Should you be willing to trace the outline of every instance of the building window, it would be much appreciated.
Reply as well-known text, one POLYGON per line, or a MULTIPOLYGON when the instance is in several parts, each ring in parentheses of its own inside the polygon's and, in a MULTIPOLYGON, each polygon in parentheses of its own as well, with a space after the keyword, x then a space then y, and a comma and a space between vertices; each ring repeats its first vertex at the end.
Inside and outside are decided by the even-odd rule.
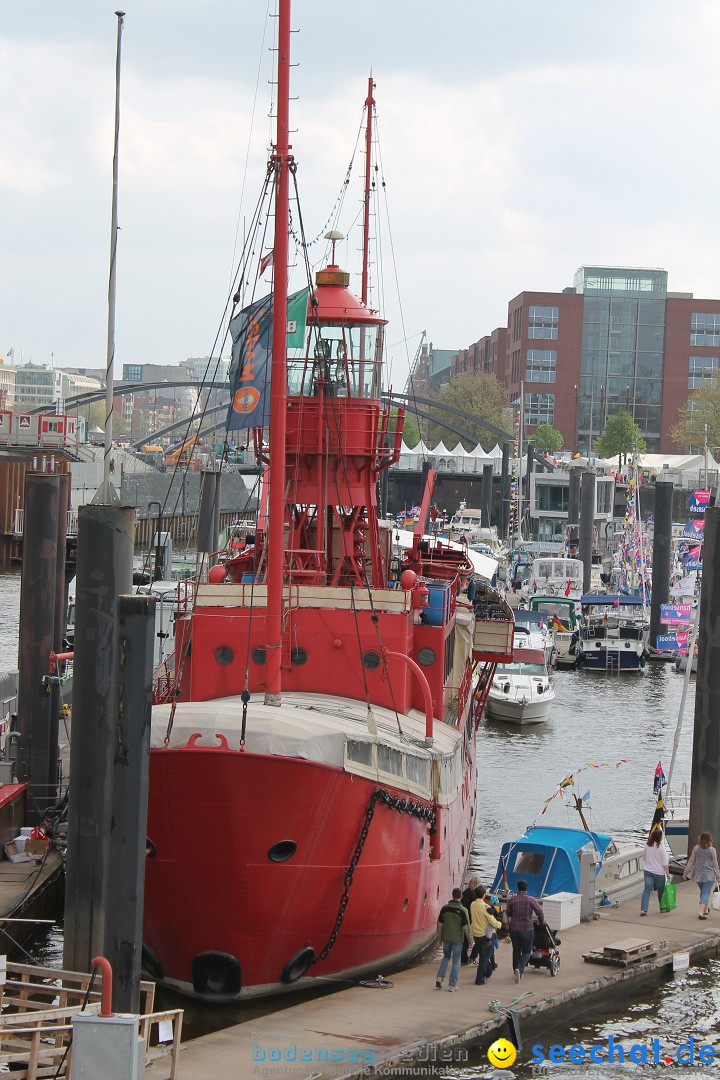
POLYGON ((690 344, 694 346, 720 346, 720 313, 691 313, 691 327, 690 344))
POLYGON ((524 423, 528 426, 535 427, 541 424, 554 424, 554 394, 530 393, 524 396, 524 423))
POLYGON ((690 356, 689 361, 688 389, 695 389, 701 385, 704 381, 711 379, 718 369, 720 357, 716 356, 690 356))
POLYGON ((551 306, 530 306, 528 320, 528 337, 534 339, 548 339, 555 340, 558 336, 559 308, 551 306))
POLYGON ((549 350, 529 349, 527 355, 525 381, 532 382, 554 383, 556 379, 556 358, 557 354, 555 350, 549 350))

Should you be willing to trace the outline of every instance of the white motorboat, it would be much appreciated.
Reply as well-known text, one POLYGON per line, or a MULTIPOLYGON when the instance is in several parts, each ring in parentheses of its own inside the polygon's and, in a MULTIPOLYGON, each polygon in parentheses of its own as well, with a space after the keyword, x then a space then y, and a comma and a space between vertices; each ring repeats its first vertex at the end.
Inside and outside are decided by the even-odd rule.
POLYGON ((554 657, 554 638, 548 624, 549 620, 544 614, 525 608, 515 608, 514 648, 521 649, 538 649, 543 652, 547 668, 552 665, 554 657))
POLYGON ((550 681, 543 650, 534 648, 518 647, 516 635, 512 662, 498 665, 488 694, 486 710, 489 718, 519 725, 540 723, 548 719, 555 693, 550 681))
POLYGON ((536 594, 553 595, 579 601, 583 590, 583 563, 575 558, 556 556, 535 558, 532 563, 528 575, 522 582, 522 595, 527 602, 536 594))

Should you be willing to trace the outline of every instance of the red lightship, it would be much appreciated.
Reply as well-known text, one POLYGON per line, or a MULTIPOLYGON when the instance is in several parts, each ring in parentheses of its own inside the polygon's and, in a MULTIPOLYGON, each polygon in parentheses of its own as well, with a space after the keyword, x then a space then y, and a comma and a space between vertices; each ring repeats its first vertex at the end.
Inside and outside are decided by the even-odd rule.
MULTIPOLYGON (((402 409, 394 431, 381 397, 384 319, 349 291, 349 276, 332 259, 309 293, 305 342, 297 357, 287 357, 288 198, 289 0, 281 0, 279 21, 278 130, 271 163, 275 197, 272 381, 267 468, 268 504, 247 544, 212 569, 209 581, 196 585, 192 610, 178 620, 173 678, 160 689, 153 715, 144 932, 146 968, 169 984, 210 1001, 238 1000, 320 980, 375 975, 412 959, 433 940, 439 908, 454 885, 461 885, 472 842, 476 801, 476 734, 495 664, 512 656, 512 612, 494 591, 476 581, 466 550, 422 536, 435 480, 431 472, 411 549, 394 550, 392 524, 379 518, 378 478, 400 455, 402 409)), ((254 408, 250 390, 235 395, 236 409, 254 408)), ((257 454, 266 454, 258 432, 257 454)))

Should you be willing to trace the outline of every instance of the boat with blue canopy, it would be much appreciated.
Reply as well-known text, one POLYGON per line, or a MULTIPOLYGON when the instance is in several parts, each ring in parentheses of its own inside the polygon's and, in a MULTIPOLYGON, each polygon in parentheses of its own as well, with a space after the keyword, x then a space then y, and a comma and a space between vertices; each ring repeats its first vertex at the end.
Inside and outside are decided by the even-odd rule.
POLYGON ((589 670, 623 672, 639 672, 644 668, 649 629, 649 609, 645 597, 620 593, 610 594, 587 594, 582 596, 580 602, 581 613, 578 663, 589 670))

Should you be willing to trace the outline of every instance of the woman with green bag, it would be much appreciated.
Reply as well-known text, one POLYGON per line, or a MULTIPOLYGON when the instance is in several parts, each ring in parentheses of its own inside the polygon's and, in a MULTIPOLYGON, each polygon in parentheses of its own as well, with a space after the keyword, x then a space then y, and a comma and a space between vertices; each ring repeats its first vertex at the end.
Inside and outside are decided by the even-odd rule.
POLYGON ((716 882, 720 884, 720 870, 716 850, 713 845, 712 837, 709 832, 702 832, 699 837, 698 842, 692 851, 683 874, 684 880, 692 879, 697 883, 700 890, 699 919, 707 919, 709 911, 709 903, 712 890, 716 882))
POLYGON ((651 831, 646 844, 643 855, 644 889, 641 900, 641 916, 647 916, 650 897, 653 891, 657 892, 660 903, 669 873, 669 861, 667 851, 664 846, 662 829, 656 826, 651 831))

